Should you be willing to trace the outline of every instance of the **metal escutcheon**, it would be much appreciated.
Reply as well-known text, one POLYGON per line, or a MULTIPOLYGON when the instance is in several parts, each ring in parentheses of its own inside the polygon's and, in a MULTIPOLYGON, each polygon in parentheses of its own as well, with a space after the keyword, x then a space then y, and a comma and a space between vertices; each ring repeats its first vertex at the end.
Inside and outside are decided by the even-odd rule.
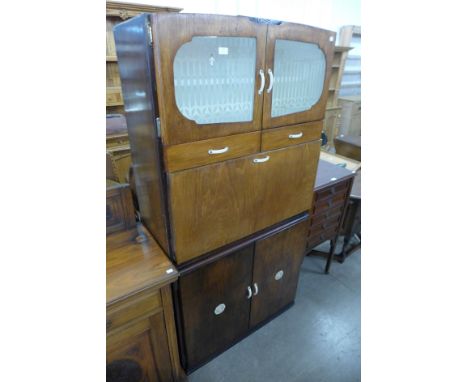
POLYGON ((223 304, 220 304, 215 308, 214 313, 215 315, 219 315, 224 312, 224 311, 226 307, 226 305, 222 303, 223 304))
POLYGON ((285 271, 281 270, 277 272, 274 277, 275 277, 275 280, 279 280, 283 277, 284 273, 284 272, 285 271))

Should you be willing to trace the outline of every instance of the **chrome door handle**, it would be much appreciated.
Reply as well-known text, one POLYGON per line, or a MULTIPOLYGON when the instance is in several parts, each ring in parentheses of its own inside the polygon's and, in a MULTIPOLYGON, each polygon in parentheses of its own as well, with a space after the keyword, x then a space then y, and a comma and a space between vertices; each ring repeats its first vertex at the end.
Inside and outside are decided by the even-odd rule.
POLYGON ((250 286, 248 286, 247 289, 248 292, 247 299, 250 299, 252 296, 252 290, 250 286))
POLYGON ((257 158, 253 159, 253 162, 256 163, 262 163, 267 161, 271 158, 268 156, 267 156, 263 158, 257 158))
POLYGON ((260 96, 263 92, 265 84, 265 77, 263 69, 260 69, 259 72, 259 74, 261 78, 261 83, 259 91, 258 89, 258 93, 260 96))
POLYGON ((270 93, 273 87, 274 81, 274 77, 273 73, 271 69, 268 69, 269 79, 269 86, 267 90, 267 93, 270 93))
POLYGON ((254 283, 254 291, 253 295, 255 296, 257 295, 259 291, 257 283, 254 283))
POLYGON ((291 139, 297 139, 302 137, 303 136, 303 132, 299 132, 301 133, 293 134, 289 134, 289 136, 287 136, 291 139))
POLYGON ((229 147, 227 146, 222 149, 209 149, 208 152, 209 155, 217 154, 221 154, 227 152, 229 149, 229 147))

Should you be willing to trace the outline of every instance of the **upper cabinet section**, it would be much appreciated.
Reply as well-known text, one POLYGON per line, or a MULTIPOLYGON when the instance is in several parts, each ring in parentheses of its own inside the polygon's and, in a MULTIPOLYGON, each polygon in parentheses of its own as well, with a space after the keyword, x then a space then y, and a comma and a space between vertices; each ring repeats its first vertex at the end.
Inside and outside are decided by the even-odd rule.
POLYGON ((152 14, 156 64, 158 100, 161 122, 163 144, 170 145, 254 131, 261 130, 263 93, 258 91, 264 83, 264 55, 267 26, 256 23, 245 17, 192 14, 167 14, 152 14))
POLYGON ((336 34, 333 32, 304 25, 289 23, 282 23, 268 26, 266 49, 266 62, 267 88, 264 95, 263 116, 263 128, 268 128, 324 119, 328 90, 328 86, 336 34))
POLYGON ((255 131, 262 129, 322 119, 324 115, 328 84, 328 80, 333 52, 335 33, 303 25, 280 22, 267 22, 242 16, 228 16, 193 14, 167 14, 152 14, 152 27, 158 102, 163 145, 172 145, 255 131))

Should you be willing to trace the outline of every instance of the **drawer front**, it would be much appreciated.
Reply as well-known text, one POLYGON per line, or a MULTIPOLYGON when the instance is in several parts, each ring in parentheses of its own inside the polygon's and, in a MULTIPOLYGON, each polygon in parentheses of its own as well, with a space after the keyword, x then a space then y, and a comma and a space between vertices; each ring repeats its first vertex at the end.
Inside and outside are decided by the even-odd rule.
POLYGON ((341 218, 341 214, 337 214, 328 218, 321 222, 315 222, 310 226, 309 231, 309 236, 313 236, 317 234, 328 230, 333 228, 337 228, 340 222, 341 218))
POLYGON ((312 193, 320 150, 320 140, 272 151, 264 152, 254 155, 177 172, 169 173, 170 207, 173 231, 173 243, 178 264, 192 259, 305 211, 309 210, 312 203, 312 193))
POLYGON ((252 133, 240 134, 224 137, 170 146, 164 148, 166 165, 167 171, 172 172, 197 167, 209 164, 236 158, 256 153, 260 151, 260 142, 261 132, 254 132, 252 133))
POLYGON ((262 151, 271 150, 320 139, 323 126, 323 121, 319 121, 317 122, 313 122, 271 129, 262 131, 262 151))
POLYGON ((321 214, 316 214, 312 215, 311 220, 311 225, 316 225, 314 224, 322 223, 327 220, 327 219, 332 218, 337 215, 341 215, 343 211, 343 205, 335 207, 325 210, 326 211, 319 213, 321 214))
POLYGON ((144 292, 120 302, 114 304, 107 308, 106 325, 107 333, 135 319, 149 314, 161 308, 161 298, 159 289, 153 289, 150 291, 144 292))
POLYGON ((307 248, 312 248, 323 242, 327 240, 333 239, 336 236, 337 232, 337 227, 336 227, 329 229, 315 235, 309 237, 307 243, 307 248))
POLYGON ((328 188, 324 190, 316 192, 315 201, 318 202, 328 198, 335 195, 340 195, 344 193, 348 190, 349 182, 343 182, 328 188))
POLYGON ((346 195, 346 192, 335 195, 334 195, 328 198, 318 202, 314 204, 314 214, 319 214, 329 209, 341 206, 343 205, 346 199, 347 194, 346 195))

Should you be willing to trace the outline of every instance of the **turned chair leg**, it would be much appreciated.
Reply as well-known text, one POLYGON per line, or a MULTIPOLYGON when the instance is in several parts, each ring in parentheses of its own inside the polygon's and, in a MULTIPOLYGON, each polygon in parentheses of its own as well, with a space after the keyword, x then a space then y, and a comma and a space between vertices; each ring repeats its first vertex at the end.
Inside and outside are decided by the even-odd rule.
POLYGON ((335 239, 330 240, 330 249, 328 255, 324 273, 328 275, 329 271, 334 255, 336 245, 337 241, 337 237, 333 238, 335 239))

